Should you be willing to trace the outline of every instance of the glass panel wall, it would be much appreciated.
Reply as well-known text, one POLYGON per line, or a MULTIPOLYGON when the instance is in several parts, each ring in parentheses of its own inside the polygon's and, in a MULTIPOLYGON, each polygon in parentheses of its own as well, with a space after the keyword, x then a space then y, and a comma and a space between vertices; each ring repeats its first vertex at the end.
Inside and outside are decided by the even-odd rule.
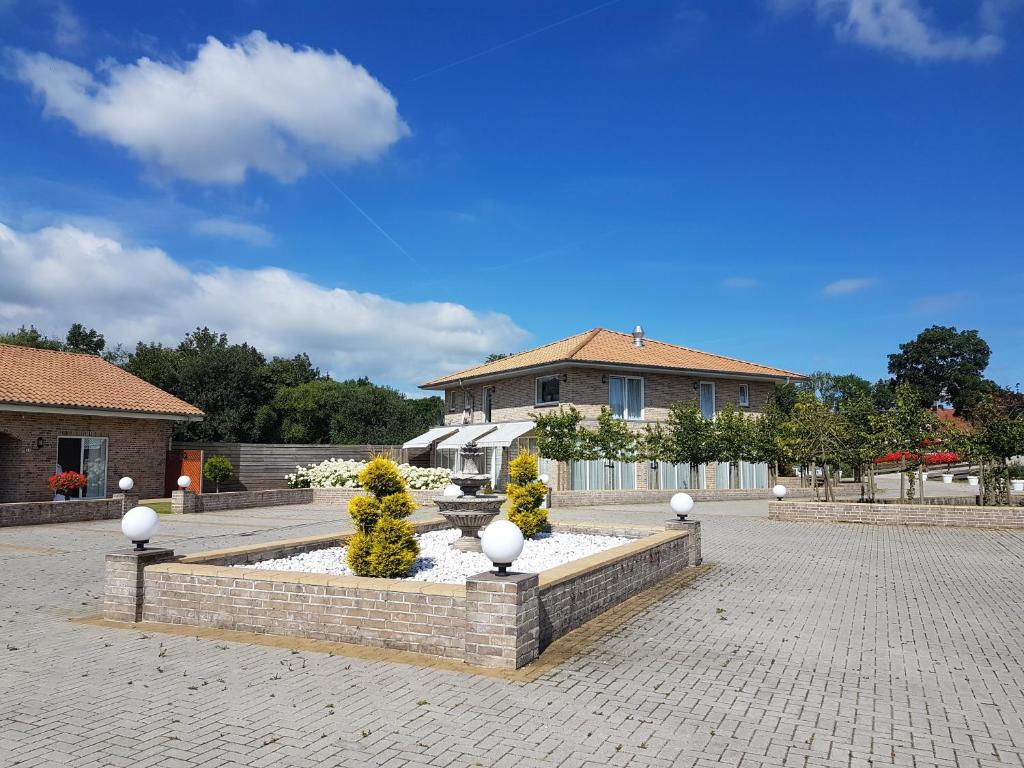
POLYGON ((611 471, 604 460, 570 462, 570 490, 632 490, 636 488, 636 465, 632 463, 620 462, 612 462, 611 471))

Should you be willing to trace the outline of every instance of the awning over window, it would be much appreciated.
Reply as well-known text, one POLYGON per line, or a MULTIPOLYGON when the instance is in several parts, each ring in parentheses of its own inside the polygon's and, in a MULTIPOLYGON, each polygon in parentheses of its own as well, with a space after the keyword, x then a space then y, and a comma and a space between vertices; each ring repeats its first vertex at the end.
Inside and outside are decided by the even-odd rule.
POLYGON ((459 427, 455 426, 432 427, 429 431, 404 443, 401 447, 405 449, 414 448, 426 448, 436 441, 442 439, 451 435, 458 431, 459 427))
POLYGON ((482 436, 494 431, 498 426, 494 424, 480 424, 458 427, 458 432, 437 445, 437 449, 456 449, 460 448, 467 443, 475 440, 479 440, 482 436))
POLYGON ((477 441, 480 446, 495 447, 509 447, 513 441, 533 430, 535 426, 534 422, 530 421, 525 422, 512 422, 499 424, 497 429, 484 437, 477 441))

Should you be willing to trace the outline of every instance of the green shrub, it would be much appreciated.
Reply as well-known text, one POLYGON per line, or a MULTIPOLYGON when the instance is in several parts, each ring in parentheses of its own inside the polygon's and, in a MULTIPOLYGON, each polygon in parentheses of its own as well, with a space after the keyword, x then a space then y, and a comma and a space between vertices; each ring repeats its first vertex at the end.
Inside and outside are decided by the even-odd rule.
POLYGON ((231 478, 234 474, 234 467, 231 461, 225 456, 215 455, 206 460, 203 467, 203 476, 215 484, 215 491, 219 493, 219 484, 231 478))
POLYGON ((362 532, 358 532, 349 540, 348 547, 347 562, 349 567, 357 574, 367 576, 371 575, 370 570, 369 559, 371 544, 370 536, 362 532))
POLYGON ((381 503, 375 498, 368 496, 356 496, 349 501, 348 508, 349 513, 358 530, 365 534, 369 534, 374 529, 382 514, 381 503))
POLYGON ((368 564, 371 575, 380 578, 396 578, 406 575, 412 567, 419 553, 419 547, 415 540, 413 530, 409 523, 384 516, 378 523, 370 537, 368 564))
POLYGON ((378 499, 405 491, 407 486, 398 471, 397 465, 389 459, 383 456, 377 456, 367 464, 365 468, 358 475, 359 484, 378 499))
POLYGON ((538 466, 537 457, 528 453, 522 453, 510 462, 510 482, 507 491, 510 507, 507 518, 519 528, 525 538, 531 538, 545 529, 548 521, 548 510, 540 508, 546 499, 547 489, 545 484, 538 481, 538 466))
POLYGON ((368 463, 359 475, 359 483, 374 496, 358 496, 351 499, 347 508, 359 532, 350 541, 347 561, 353 572, 360 576, 394 578, 406 575, 412 567, 419 552, 412 527, 403 521, 417 508, 394 462, 379 455, 368 463))
POLYGON ((408 492, 402 492, 389 495, 380 500, 380 509, 383 516, 391 517, 396 520, 400 520, 409 517, 415 510, 417 506, 408 492))

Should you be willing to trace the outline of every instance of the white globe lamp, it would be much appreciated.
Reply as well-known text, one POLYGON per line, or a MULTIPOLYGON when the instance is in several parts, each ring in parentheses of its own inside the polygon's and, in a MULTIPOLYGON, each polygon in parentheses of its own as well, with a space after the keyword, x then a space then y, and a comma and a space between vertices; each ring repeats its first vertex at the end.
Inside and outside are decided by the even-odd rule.
POLYGON ((508 574, 508 569, 516 558, 521 554, 524 546, 524 538, 518 526, 506 520, 498 520, 489 524, 480 534, 480 542, 482 551, 497 568, 497 575, 504 576, 508 574))
POLYGON ((120 491, 127 492, 133 489, 134 485, 134 482, 132 478, 127 476, 120 479, 118 484, 120 491))
POLYGON ((442 494, 444 497, 455 498, 463 496, 465 494, 458 485, 452 484, 448 484, 443 490, 442 494))
POLYGON ((689 494, 680 492, 673 495, 670 501, 670 506, 672 510, 677 516, 681 520, 685 521, 688 514, 694 509, 694 500, 689 494))
POLYGON ((780 484, 776 484, 772 489, 772 493, 779 501, 783 500, 787 493, 787 489, 784 485, 780 484))
POLYGON ((546 485, 550 485, 550 478, 547 473, 543 473, 538 476, 538 481, 546 485))
POLYGON ((157 514, 152 508, 145 506, 137 506, 127 511, 121 521, 121 528, 123 533, 135 546, 135 551, 141 551, 145 549, 145 545, 157 530, 159 526, 159 518, 157 514))
POLYGON ((184 490, 190 486, 191 482, 191 478, 187 475, 181 475, 177 480, 177 485, 179 489, 184 490))

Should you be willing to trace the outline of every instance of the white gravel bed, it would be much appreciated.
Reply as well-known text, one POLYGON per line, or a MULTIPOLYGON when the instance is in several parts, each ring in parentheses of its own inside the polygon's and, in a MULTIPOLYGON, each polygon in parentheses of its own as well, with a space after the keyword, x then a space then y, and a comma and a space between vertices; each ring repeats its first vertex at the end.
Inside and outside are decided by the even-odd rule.
MULTIPOLYGON (((464 583, 467 577, 494 568, 483 553, 467 553, 456 550, 449 545, 461 535, 457 529, 446 529, 416 535, 421 551, 411 574, 406 579, 439 583, 464 583)), ((522 553, 513 565, 513 570, 521 572, 539 572, 630 542, 628 537, 556 532, 539 534, 535 539, 527 540, 522 553)), ((347 547, 334 547, 299 554, 289 557, 236 566, 240 568, 340 575, 355 575, 346 563, 347 547)))

